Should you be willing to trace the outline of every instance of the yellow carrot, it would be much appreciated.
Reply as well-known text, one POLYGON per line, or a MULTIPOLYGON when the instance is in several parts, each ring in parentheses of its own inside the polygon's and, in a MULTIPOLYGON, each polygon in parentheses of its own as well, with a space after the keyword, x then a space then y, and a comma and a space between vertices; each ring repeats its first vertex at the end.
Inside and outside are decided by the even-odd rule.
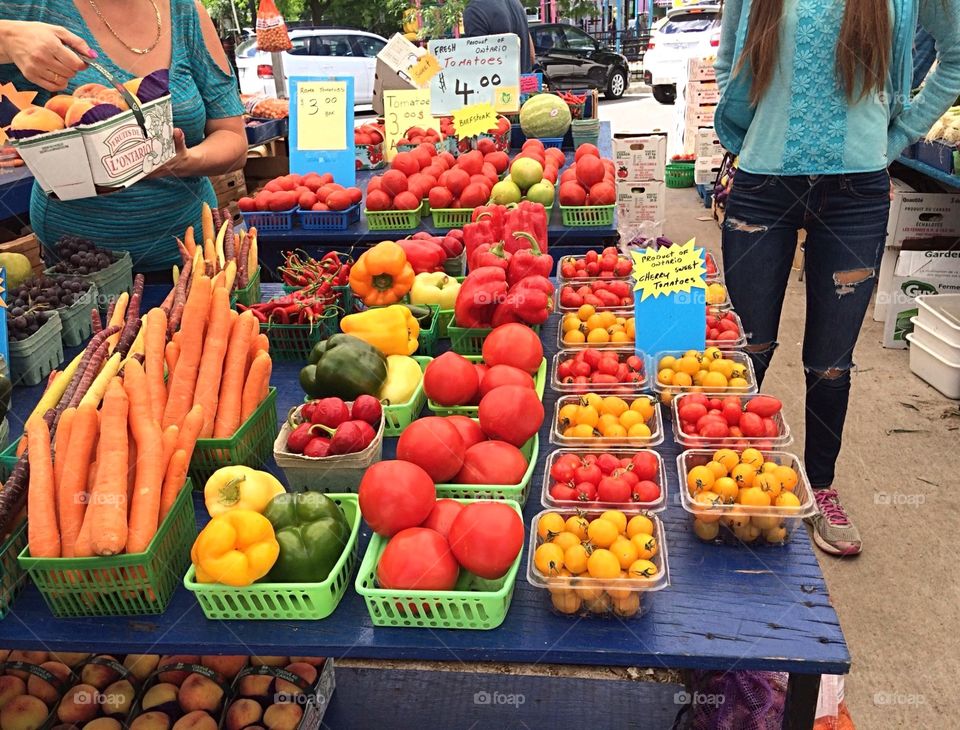
POLYGON ((189 226, 185 231, 184 240, 184 245, 188 253, 191 257, 195 254, 196 246, 193 226, 189 226))
POLYGON ((212 213, 210 206, 204 201, 201 211, 202 239, 205 243, 208 240, 212 240, 214 236, 214 227, 212 213))
POLYGON ((121 357, 120 353, 114 353, 107 361, 87 392, 80 401, 80 406, 86 403, 90 403, 95 406, 99 405, 112 378, 118 374, 121 363, 121 357))
POLYGON ((203 256, 205 267, 209 264, 215 274, 217 270, 217 260, 214 241, 213 239, 207 239, 204 244, 203 252, 203 256))
POLYGON ((44 392, 28 419, 37 416, 43 416, 50 409, 56 407, 77 370, 84 353, 82 349, 63 371, 58 373, 53 382, 44 392))
POLYGON ((225 276, 225 288, 232 293, 233 290, 237 272, 237 264, 236 259, 232 259, 227 263, 223 273, 225 276))
POLYGON ((256 228, 251 228, 249 235, 251 239, 248 251, 248 266, 247 270, 249 276, 253 276, 253 273, 258 269, 258 256, 257 233, 256 228))
POLYGON ((217 258, 217 265, 220 270, 225 265, 224 244, 225 235, 230 221, 228 220, 224 221, 217 235, 215 243, 215 251, 217 258))
POLYGON ((129 294, 123 291, 117 299, 110 321, 105 325, 108 327, 115 325, 121 328, 117 333, 108 338, 110 353, 115 348, 119 340, 125 320, 126 309, 129 303, 129 294))
POLYGON ((180 270, 179 266, 175 264, 172 268, 172 278, 173 286, 177 286, 176 285, 179 279, 180 274, 180 270))

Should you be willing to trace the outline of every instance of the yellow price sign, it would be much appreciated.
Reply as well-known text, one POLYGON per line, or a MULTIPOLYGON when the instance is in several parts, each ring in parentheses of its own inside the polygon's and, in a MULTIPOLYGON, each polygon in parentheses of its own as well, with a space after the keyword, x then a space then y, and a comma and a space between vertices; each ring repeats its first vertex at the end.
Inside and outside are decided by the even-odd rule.
POLYGON ((704 250, 696 247, 694 238, 684 244, 661 248, 656 251, 631 252, 634 264, 632 276, 635 282, 634 291, 642 292, 640 301, 674 293, 689 292, 695 288, 706 289, 706 271, 704 261, 704 250))
POLYGON ((346 120, 347 116, 346 100, 347 96, 347 83, 342 81, 318 81, 297 83, 297 145, 300 150, 343 150, 347 148, 346 120))
POLYGON ((440 133, 440 121, 431 115, 431 92, 429 88, 424 89, 384 90, 384 121, 385 125, 384 144, 387 161, 392 160, 397 152, 396 146, 405 138, 406 133, 410 128, 433 129, 440 133))
POLYGON ((497 126, 497 112, 490 103, 479 103, 464 107, 453 112, 453 121, 458 137, 470 137, 485 133, 497 126))
POLYGON ((413 82, 419 87, 425 86, 441 69, 438 60, 434 54, 427 52, 414 64, 408 69, 408 74, 413 82))

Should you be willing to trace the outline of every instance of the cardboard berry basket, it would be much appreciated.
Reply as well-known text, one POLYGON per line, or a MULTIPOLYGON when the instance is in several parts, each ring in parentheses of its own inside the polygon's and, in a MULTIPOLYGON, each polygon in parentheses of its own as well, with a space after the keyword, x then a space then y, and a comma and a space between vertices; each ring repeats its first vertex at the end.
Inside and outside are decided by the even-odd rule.
POLYGON ((231 730, 248 718, 252 722, 245 727, 255 727, 256 720, 252 720, 249 714, 251 709, 250 700, 260 707, 252 716, 261 715, 262 726, 297 730, 313 730, 324 727, 322 720, 335 689, 334 660, 328 657, 319 664, 312 662, 318 671, 314 682, 308 682, 301 676, 281 667, 264 666, 248 667, 240 671, 234 680, 229 700, 221 714, 219 727, 223 730, 231 730), (273 722, 267 725, 266 712, 277 705, 284 705, 283 719, 272 718, 273 722), (245 700, 244 712, 238 712, 239 708, 232 709, 231 705, 245 700), (258 678, 267 678, 266 684, 259 682, 258 678))

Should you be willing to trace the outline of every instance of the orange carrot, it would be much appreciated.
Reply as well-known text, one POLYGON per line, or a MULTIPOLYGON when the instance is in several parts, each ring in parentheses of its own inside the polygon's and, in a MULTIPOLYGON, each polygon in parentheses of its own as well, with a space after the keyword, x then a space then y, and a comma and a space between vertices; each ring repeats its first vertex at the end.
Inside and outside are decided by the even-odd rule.
POLYGON ((74 549, 74 557, 90 557, 94 555, 92 545, 92 530, 93 512, 89 507, 94 498, 94 493, 98 472, 98 462, 94 461, 91 465, 88 474, 86 489, 85 511, 81 527, 74 549))
POLYGON ((204 339, 202 355, 192 405, 202 405, 204 412, 204 424, 200 433, 200 438, 208 438, 213 434, 218 398, 226 353, 231 333, 231 311, 229 303, 229 291, 224 288, 218 288, 213 291, 210 304, 208 330, 204 339))
POLYGON ((178 449, 174 453, 167 468, 163 483, 160 506, 160 519, 162 520, 170 510, 186 481, 189 461, 186 452, 182 449, 178 449))
POLYGON ((79 407, 76 411, 70 440, 65 453, 58 460, 70 463, 70 468, 64 471, 60 485, 58 499, 62 557, 74 557, 75 546, 82 524, 86 507, 88 469, 98 433, 99 423, 97 408, 89 403, 79 407))
POLYGON ((261 403, 267 391, 272 368, 272 361, 268 353, 262 352, 255 357, 243 388, 241 414, 241 424, 245 422, 261 403))
POLYGON ((54 459, 54 471, 56 495, 59 495, 59 490, 62 483, 62 479, 67 460, 67 454, 68 444, 71 437, 73 424, 76 414, 76 408, 67 408, 61 415, 55 434, 53 447, 54 459))
POLYGON ((139 553, 145 550, 156 533, 158 525, 160 499, 166 465, 161 463, 163 451, 162 435, 158 424, 151 415, 149 394, 147 390, 147 378, 139 361, 133 360, 125 366, 124 386, 130 405, 129 419, 137 447, 137 454, 135 487, 130 508, 129 531, 126 545, 128 553, 139 553))
POLYGON ((100 439, 99 446, 97 479, 88 509, 92 512, 91 535, 92 551, 97 555, 107 556, 120 553, 126 545, 128 532, 127 515, 127 495, 126 482, 128 450, 127 439, 128 399, 120 379, 115 377, 108 387, 103 403, 101 430, 108 437, 100 439))
POLYGON ((251 344, 248 360, 247 367, 249 367, 253 359, 260 351, 269 352, 269 341, 268 337, 265 333, 257 334, 251 344))
POLYGON ((57 522, 54 469, 51 454, 51 447, 49 430, 43 418, 34 417, 28 420, 26 427, 30 445, 28 455, 30 469, 28 499, 28 537, 31 556, 38 557, 60 557, 60 534, 57 522))
POLYGON ((211 282, 208 277, 202 277, 195 282, 191 288, 184 310, 181 328, 181 351, 170 387, 162 424, 163 429, 172 423, 180 425, 190 408, 193 400, 204 343, 203 341, 207 315, 210 306, 211 282))
POLYGON ((159 425, 162 420, 167 398, 166 387, 164 380, 164 358, 165 352, 167 321, 166 313, 160 308, 151 309, 146 318, 145 349, 144 369, 147 377, 147 385, 150 396, 150 410, 153 418, 159 425))
POLYGON ((163 431, 161 440, 162 444, 162 464, 166 467, 173 453, 176 449, 176 445, 179 435, 179 429, 176 425, 172 425, 163 431))
POLYGON ((242 390, 246 377, 248 353, 258 327, 257 319, 249 310, 239 317, 231 333, 224 365, 223 379, 220 387, 219 404, 215 419, 213 434, 215 438, 231 437, 239 427, 242 407, 242 390))
POLYGON ((127 456, 126 489, 126 506, 128 519, 136 484, 136 467, 138 460, 137 444, 128 422, 127 439, 127 456))
POLYGON ((167 380, 166 387, 168 391, 170 383, 171 383, 180 352, 180 348, 177 342, 171 341, 166 344, 164 351, 164 358, 167 371, 167 380))
POLYGON ((185 230, 184 241, 184 245, 191 257, 195 254, 196 248, 194 229, 191 225, 185 230))
POLYGON ((196 442, 205 420, 205 413, 202 406, 196 404, 187 415, 180 430, 175 448, 177 450, 185 450, 188 464, 194 450, 196 442))

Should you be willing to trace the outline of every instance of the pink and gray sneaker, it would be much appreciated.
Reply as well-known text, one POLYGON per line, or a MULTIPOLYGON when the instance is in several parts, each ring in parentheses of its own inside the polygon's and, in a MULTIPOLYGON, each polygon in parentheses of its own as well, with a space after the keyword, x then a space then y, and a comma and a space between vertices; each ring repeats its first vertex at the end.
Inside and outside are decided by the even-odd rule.
POLYGON ((839 499, 837 491, 833 489, 814 489, 813 493, 818 507, 818 512, 805 520, 812 528, 814 542, 820 549, 829 554, 842 557, 857 555, 862 551, 862 542, 858 531, 849 518, 839 499))

